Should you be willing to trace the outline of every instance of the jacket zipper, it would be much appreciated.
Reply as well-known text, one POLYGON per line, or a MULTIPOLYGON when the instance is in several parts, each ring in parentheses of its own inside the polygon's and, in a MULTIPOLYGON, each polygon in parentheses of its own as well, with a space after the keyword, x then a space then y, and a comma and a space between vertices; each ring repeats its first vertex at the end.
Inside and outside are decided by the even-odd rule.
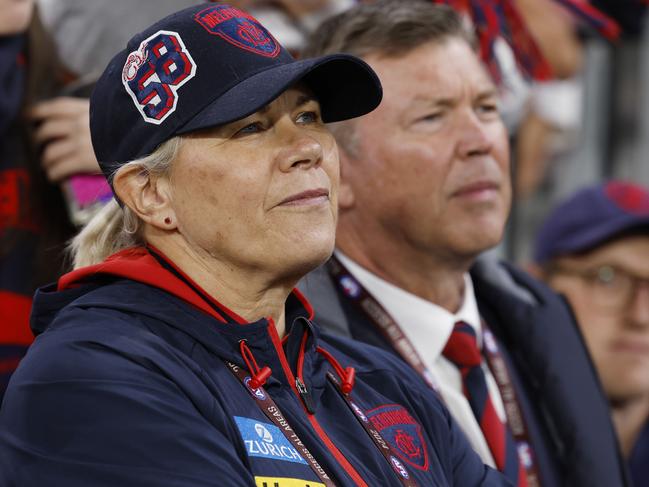
POLYGON ((269 323, 268 328, 271 339, 279 358, 284 372, 288 379, 292 389, 300 401, 312 426, 320 438, 343 468, 347 473, 359 487, 368 487, 355 469, 338 449, 321 427, 316 418, 314 413, 310 412, 304 396, 308 397, 309 403, 313 408, 312 399, 304 383, 299 379, 296 379, 289 366, 272 318, 268 318, 269 323), (301 387, 305 393, 300 393, 298 386, 298 380, 301 387))

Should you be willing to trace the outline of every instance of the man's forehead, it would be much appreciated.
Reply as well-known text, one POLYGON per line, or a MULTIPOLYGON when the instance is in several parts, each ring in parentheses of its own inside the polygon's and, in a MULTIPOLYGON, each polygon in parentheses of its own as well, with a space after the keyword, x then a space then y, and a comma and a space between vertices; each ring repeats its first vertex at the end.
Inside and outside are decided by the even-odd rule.
POLYGON ((424 96, 429 99, 439 89, 451 90, 462 85, 471 87, 473 91, 489 91, 497 92, 496 86, 479 58, 465 40, 452 38, 444 42, 437 41, 424 44, 400 56, 395 56, 378 53, 371 53, 364 58, 378 73, 383 83, 385 88, 399 86, 413 90, 413 96, 424 96))

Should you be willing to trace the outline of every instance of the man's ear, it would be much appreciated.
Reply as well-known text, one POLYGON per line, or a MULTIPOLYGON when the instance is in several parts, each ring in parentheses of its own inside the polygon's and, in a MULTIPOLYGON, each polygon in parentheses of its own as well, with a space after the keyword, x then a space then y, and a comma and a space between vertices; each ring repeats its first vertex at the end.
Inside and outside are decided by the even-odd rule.
POLYGON ((153 176, 139 165, 126 165, 118 171, 113 180, 113 187, 118 198, 127 206, 143 221, 161 230, 174 230, 177 226, 177 219, 171 203, 171 190, 169 178, 165 176, 153 176))
POLYGON ((347 210, 354 207, 355 197, 349 176, 351 160, 351 157, 346 150, 341 147, 339 148, 340 166, 340 182, 338 198, 338 202, 340 210, 347 210))

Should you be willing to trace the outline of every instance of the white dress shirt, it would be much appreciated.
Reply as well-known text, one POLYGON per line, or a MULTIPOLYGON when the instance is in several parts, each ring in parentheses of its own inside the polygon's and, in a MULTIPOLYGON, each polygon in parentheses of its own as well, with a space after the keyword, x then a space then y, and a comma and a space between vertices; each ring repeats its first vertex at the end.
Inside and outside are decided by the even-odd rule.
MULTIPOLYGON (((481 321, 471 279, 467 273, 464 277, 465 285, 462 305, 456 313, 452 313, 441 307, 406 291, 384 280, 362 267, 337 250, 336 256, 370 294, 376 299, 398 324, 417 352, 430 373, 452 415, 465 433, 475 451, 479 454, 485 464, 495 467, 494 460, 479 425, 463 392, 461 374, 455 365, 442 356, 442 352, 450 336, 456 322, 461 320, 474 327, 480 348, 482 344, 482 334, 481 321)), ((483 361, 482 367, 486 377, 488 390, 496 411, 502 421, 505 417, 504 408, 498 387, 486 363, 483 361)))

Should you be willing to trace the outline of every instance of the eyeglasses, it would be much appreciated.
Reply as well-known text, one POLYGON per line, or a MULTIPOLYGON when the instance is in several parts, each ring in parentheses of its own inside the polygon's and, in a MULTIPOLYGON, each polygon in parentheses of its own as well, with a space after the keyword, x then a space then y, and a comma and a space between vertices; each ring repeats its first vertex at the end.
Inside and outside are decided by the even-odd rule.
POLYGON ((638 287, 642 284, 649 287, 649 277, 641 277, 619 267, 611 265, 603 265, 588 269, 581 269, 564 266, 554 266, 549 269, 550 273, 573 275, 580 278, 589 288, 591 292, 592 304, 599 308, 614 311, 621 311, 628 308, 637 294, 638 287))

